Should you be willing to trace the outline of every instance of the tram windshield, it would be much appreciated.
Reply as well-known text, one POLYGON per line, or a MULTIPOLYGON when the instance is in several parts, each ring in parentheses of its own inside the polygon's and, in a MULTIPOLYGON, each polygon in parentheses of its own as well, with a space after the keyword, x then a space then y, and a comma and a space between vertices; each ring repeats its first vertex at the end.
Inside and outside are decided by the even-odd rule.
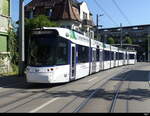
POLYGON ((29 59, 28 57, 29 63, 28 61, 29 66, 34 66, 38 67, 47 66, 61 65, 65 65, 68 64, 68 41, 65 39, 52 34, 43 34, 41 35, 33 35, 29 43, 29 59))

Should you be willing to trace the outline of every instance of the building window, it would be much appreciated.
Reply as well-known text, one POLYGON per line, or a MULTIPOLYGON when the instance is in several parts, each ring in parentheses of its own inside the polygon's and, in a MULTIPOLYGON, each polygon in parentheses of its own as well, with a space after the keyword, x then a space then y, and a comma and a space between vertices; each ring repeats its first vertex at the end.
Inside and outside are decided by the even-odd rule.
POLYGON ((87 13, 83 12, 83 20, 87 19, 87 13))
POLYGON ((46 16, 47 16, 51 17, 52 13, 52 9, 51 8, 47 8, 46 11, 46 16))
POLYGON ((30 11, 29 16, 30 19, 33 18, 33 11, 30 11))

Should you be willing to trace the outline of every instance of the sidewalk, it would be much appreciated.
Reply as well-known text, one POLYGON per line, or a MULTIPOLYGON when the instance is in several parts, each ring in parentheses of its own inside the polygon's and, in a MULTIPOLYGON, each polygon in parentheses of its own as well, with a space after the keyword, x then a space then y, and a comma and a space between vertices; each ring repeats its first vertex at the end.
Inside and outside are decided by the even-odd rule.
POLYGON ((24 82, 25 82, 25 77, 21 77, 16 75, 9 75, 11 76, 5 75, 0 75, 0 86, 3 85, 7 85, 15 83, 24 82))

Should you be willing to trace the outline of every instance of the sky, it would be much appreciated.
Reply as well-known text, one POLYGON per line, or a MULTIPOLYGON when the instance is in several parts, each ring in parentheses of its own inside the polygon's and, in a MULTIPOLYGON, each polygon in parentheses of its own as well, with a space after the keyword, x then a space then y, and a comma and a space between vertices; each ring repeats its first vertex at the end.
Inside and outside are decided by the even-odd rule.
MULTIPOLYGON (((84 1, 87 3, 90 10, 93 15, 93 19, 96 24, 96 15, 99 14, 99 15, 103 14, 103 16, 100 16, 99 19, 99 25, 102 25, 104 29, 105 28, 118 27, 122 23, 123 26, 127 26, 138 25, 150 24, 150 9, 149 4, 150 6, 150 0, 114 0, 116 1, 112 0, 79 0, 77 1, 81 1, 79 2, 84 1), (121 10, 121 12, 118 11, 120 10, 116 7, 115 2, 117 3, 117 4, 121 10), (122 13, 123 11, 123 15, 122 13)), ((11 13, 13 21, 14 21, 18 20, 19 8, 19 0, 12 0, 12 8, 11 6, 12 11, 11 13)), ((24 0, 26 5, 28 3, 32 0, 24 0)))

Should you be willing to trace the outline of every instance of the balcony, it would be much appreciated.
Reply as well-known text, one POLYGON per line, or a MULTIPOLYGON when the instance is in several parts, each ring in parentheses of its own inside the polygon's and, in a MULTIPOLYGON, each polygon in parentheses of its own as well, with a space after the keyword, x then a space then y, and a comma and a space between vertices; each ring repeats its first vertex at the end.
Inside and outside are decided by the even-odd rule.
POLYGON ((92 20, 84 19, 82 22, 82 23, 84 26, 88 26, 89 27, 90 26, 91 27, 95 26, 94 25, 92 20))

